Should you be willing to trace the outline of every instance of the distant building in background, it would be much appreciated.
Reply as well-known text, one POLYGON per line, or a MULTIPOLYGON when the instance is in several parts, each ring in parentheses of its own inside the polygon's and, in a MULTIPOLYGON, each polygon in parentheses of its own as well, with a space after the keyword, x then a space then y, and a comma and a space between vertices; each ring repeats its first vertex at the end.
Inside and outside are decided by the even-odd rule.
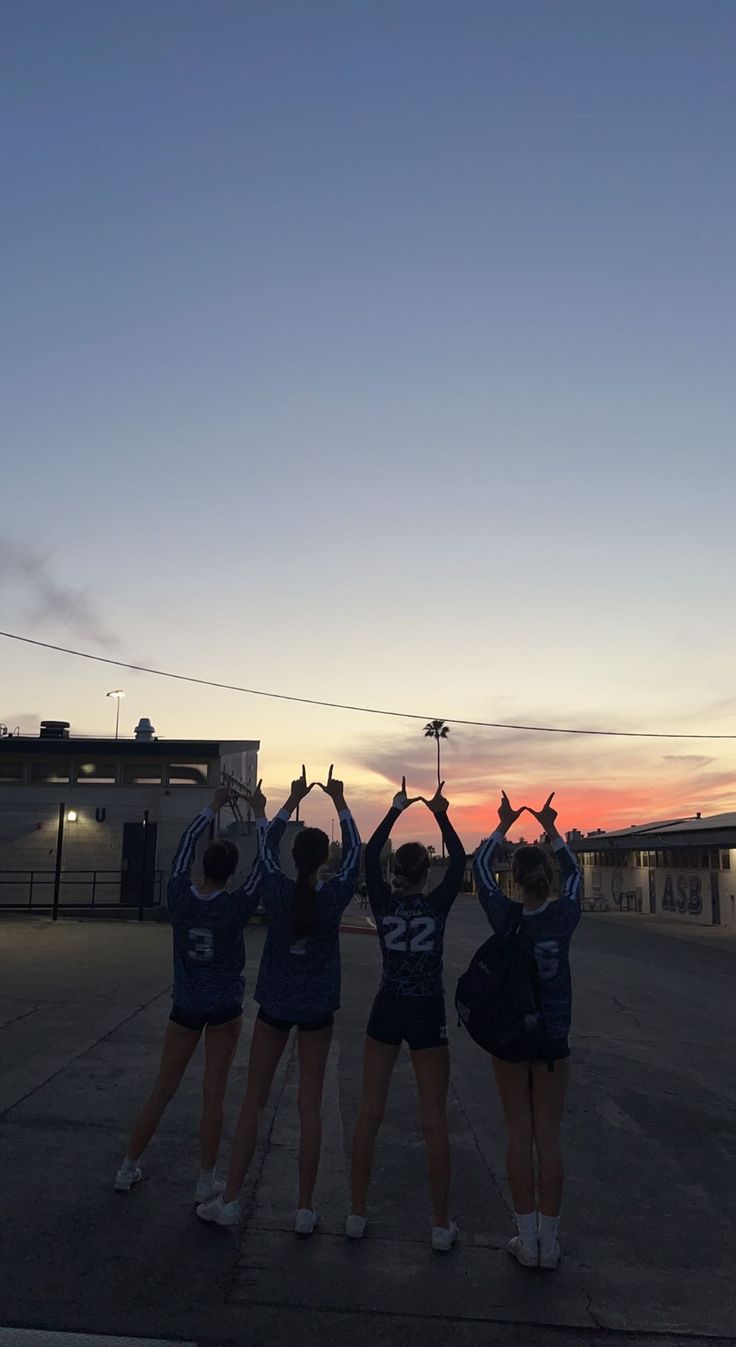
MULTIPOLYGON (((259 740, 158 739, 149 721, 141 720, 132 739, 73 737, 68 722, 44 721, 37 736, 0 733, 0 906, 42 906, 49 903, 56 870, 60 809, 63 804, 62 880, 60 906, 94 901, 96 906, 154 904, 161 899, 177 843, 185 824, 207 804, 226 771, 251 787, 257 780, 259 740)), ((247 822, 247 806, 243 806, 244 827, 226 810, 221 811, 221 830, 235 836, 241 853, 238 877, 248 871, 256 850, 255 827, 247 822)))
POLYGON ((717 925, 736 931, 736 812, 703 817, 660 821, 609 832, 595 831, 572 843, 583 869, 585 898, 594 904, 599 902, 616 911, 642 913, 703 925, 717 925))

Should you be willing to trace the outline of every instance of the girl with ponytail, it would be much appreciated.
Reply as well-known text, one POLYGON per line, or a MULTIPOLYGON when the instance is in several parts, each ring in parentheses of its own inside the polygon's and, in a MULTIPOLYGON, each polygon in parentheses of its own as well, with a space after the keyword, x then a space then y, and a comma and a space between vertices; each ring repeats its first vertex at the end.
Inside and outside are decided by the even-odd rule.
MULTIPOLYGON (((226 1186, 222 1196, 197 1208, 200 1218, 225 1226, 237 1225, 240 1218, 238 1198, 256 1147, 260 1116, 268 1100, 273 1078, 293 1027, 298 1028, 300 1113, 299 1186, 295 1233, 310 1236, 318 1222, 313 1200, 321 1149, 321 1106, 325 1071, 336 1010, 340 1004, 341 971, 338 933, 342 914, 354 895, 360 862, 361 844, 356 826, 345 800, 343 783, 334 778, 332 765, 322 790, 332 799, 340 820, 342 836, 342 863, 337 875, 323 882, 319 874, 329 855, 329 837, 319 828, 304 828, 296 834, 292 852, 297 878, 286 877, 279 864, 280 843, 291 815, 312 788, 303 765, 301 776, 293 781, 289 798, 275 817, 265 837, 263 859, 265 877, 261 894, 269 924, 254 997, 260 1006, 253 1032, 246 1091, 237 1125, 226 1186)), ((260 806, 265 817, 265 797, 260 806)))
POLYGON ((552 793, 539 811, 525 806, 515 810, 504 791, 499 809, 499 825, 477 852, 474 865, 477 894, 495 934, 502 937, 516 926, 520 907, 503 893, 492 874, 492 857, 509 830, 526 808, 543 828, 561 872, 560 897, 553 897, 553 871, 548 852, 539 846, 519 845, 513 856, 512 877, 520 893, 522 923, 537 969, 545 1059, 521 1060, 519 1051, 491 1057, 508 1133, 507 1168, 518 1232, 509 1245, 509 1252, 524 1266, 555 1268, 560 1258, 558 1231, 563 1183, 561 1124, 569 1073, 572 988, 569 958, 570 941, 581 915, 579 866, 557 829, 552 793), (538 1164, 535 1184, 534 1155, 538 1164))

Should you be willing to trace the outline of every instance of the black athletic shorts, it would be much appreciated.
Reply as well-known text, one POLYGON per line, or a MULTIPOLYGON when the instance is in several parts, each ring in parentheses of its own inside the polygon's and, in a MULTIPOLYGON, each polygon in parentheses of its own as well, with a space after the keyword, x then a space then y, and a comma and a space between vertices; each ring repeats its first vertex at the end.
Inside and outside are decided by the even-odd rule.
POLYGON ((377 1041, 389 1045, 400 1045, 404 1039, 412 1051, 447 1046, 448 1041, 444 995, 441 991, 434 995, 419 997, 400 996, 380 989, 374 1001, 366 1031, 367 1035, 377 1041))
POLYGON ((322 1030, 334 1026, 334 1014, 331 1013, 317 1021, 310 1021, 304 1022, 278 1019, 269 1015, 261 1008, 258 1012, 257 1019, 277 1030, 287 1033, 295 1026, 302 1032, 322 1030))
POLYGON ((244 1010, 241 1003, 222 1011, 210 1012, 196 1012, 181 1008, 174 1005, 169 1018, 172 1022, 190 1030, 199 1032, 207 1025, 220 1026, 230 1022, 241 1016, 244 1010))

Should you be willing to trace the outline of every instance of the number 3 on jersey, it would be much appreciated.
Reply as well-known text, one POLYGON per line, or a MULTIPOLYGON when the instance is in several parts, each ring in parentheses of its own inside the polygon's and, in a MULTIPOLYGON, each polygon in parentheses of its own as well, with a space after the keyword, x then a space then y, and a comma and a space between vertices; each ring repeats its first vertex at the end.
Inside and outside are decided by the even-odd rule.
POLYGON ((382 922, 386 949, 393 952, 432 953, 434 949, 434 938, 436 926, 435 918, 429 917, 417 917, 409 920, 396 916, 384 916, 382 922))
POLYGON ((210 963, 213 959, 214 939, 212 930, 204 928, 190 928, 188 933, 189 939, 189 959, 197 963, 210 963))

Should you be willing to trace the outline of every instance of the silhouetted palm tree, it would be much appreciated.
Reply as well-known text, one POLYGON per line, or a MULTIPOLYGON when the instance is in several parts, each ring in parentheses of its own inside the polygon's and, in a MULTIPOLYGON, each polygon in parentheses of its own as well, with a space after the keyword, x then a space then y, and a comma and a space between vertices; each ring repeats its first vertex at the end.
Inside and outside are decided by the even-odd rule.
POLYGON ((437 719, 431 721, 425 726, 424 731, 425 737, 432 737, 436 739, 437 747, 437 782, 439 786, 442 779, 441 774, 441 758, 440 739, 446 739, 450 732, 449 727, 444 720, 437 719))
MULTIPOLYGON (((436 740, 437 748, 437 783, 439 788, 442 779, 441 774, 441 740, 446 739, 449 733, 449 727, 444 720, 436 719, 427 723, 424 729, 424 733, 425 737, 431 737, 436 740)), ((444 861, 445 855, 445 847, 443 838, 442 847, 442 858, 444 861)))

